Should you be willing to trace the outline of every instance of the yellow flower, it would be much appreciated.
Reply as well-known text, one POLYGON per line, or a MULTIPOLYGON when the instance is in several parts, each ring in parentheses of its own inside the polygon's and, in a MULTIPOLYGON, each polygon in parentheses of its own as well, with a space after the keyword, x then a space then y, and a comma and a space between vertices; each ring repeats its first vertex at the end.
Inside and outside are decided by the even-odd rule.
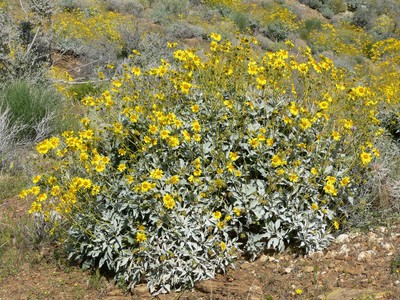
POLYGON ((158 132, 158 127, 155 125, 150 125, 148 131, 152 134, 154 135, 155 134, 158 132))
POLYGON ((335 220, 333 223, 334 228, 337 230, 338 230, 340 226, 339 222, 335 220))
POLYGON ((191 136, 189 132, 187 130, 183 130, 182 132, 183 138, 184 136, 185 141, 189 142, 191 140, 191 136))
POLYGON ((92 188, 91 193, 92 196, 94 196, 100 193, 100 188, 101 190, 100 186, 96 185, 95 184, 92 188))
POLYGON ((368 153, 363 151, 360 155, 361 160, 363 164, 363 165, 367 165, 372 161, 372 157, 371 153, 368 153))
POLYGON ((317 169, 313 167, 310 172, 314 175, 317 176, 319 173, 317 169))
POLYGON ((301 289, 296 289, 295 292, 297 295, 302 295, 303 294, 303 290, 301 289))
POLYGON ((327 101, 323 101, 318 103, 319 107, 323 110, 327 110, 329 107, 329 103, 327 101))
POLYGON ((192 129, 194 132, 198 132, 201 131, 201 126, 199 122, 197 121, 193 121, 192 124, 192 129))
POLYGON ((266 141, 267 146, 272 147, 274 143, 274 140, 272 138, 268 138, 266 141))
POLYGON ((134 74, 135 76, 139 76, 141 75, 141 71, 139 67, 133 67, 131 71, 133 75, 134 74))
POLYGON ((211 39, 218 42, 222 39, 220 38, 222 38, 220 34, 215 33, 211 33, 210 36, 211 39))
POLYGON ((326 180, 327 184, 332 184, 333 186, 334 182, 335 184, 337 180, 336 177, 332 176, 327 176, 325 179, 325 182, 326 180))
POLYGON ((345 177, 340 181, 340 185, 344 187, 345 186, 346 186, 350 183, 350 179, 349 177, 345 177))
POLYGON ((258 138, 251 138, 248 140, 248 144, 253 148, 255 148, 259 146, 260 142, 258 138))
POLYGON ((304 130, 305 130, 311 127, 312 125, 312 123, 306 118, 301 118, 300 123, 300 128, 304 130))
POLYGON ((33 183, 36 183, 40 181, 41 177, 41 175, 36 175, 32 180, 33 183))
POLYGON ((41 193, 43 194, 39 194, 37 197, 37 201, 42 202, 46 200, 47 198, 47 194, 45 193, 41 193))
POLYGON ((182 81, 180 88, 181 88, 181 92, 184 94, 188 94, 190 89, 192 86, 193 85, 189 83, 184 81, 183 83, 182 81))
POLYGON ((136 241, 140 243, 146 241, 147 239, 146 234, 142 232, 137 232, 136 237, 136 241))
POLYGON ((337 141, 339 140, 341 136, 339 132, 335 131, 332 131, 331 135, 334 140, 337 141))
POLYGON ((379 158, 380 157, 380 153, 378 149, 377 148, 373 148, 372 151, 372 152, 376 158, 379 158))
POLYGON ((196 113, 199 112, 200 108, 200 106, 196 104, 194 105, 192 105, 191 108, 192 112, 196 113))
POLYGON ((285 163, 287 162, 283 160, 278 156, 280 155, 274 155, 271 159, 271 163, 273 167, 277 167, 279 166, 287 164, 285 163))
POLYGON ((51 194, 52 196, 56 196, 60 194, 61 193, 61 189, 60 186, 56 185, 58 186, 53 186, 51 190, 51 194))
POLYGON ((167 194, 163 196, 163 200, 164 206, 168 209, 173 209, 175 205, 175 202, 173 198, 170 194, 167 193, 167 194))
POLYGON ((226 249, 226 243, 225 243, 221 241, 220 243, 220 247, 222 251, 225 251, 226 249))
POLYGON ((201 176, 202 172, 202 170, 201 169, 197 169, 193 171, 193 175, 197 177, 201 176))
POLYGON ((161 130, 160 135, 161 139, 165 140, 165 139, 169 138, 170 130, 166 129, 162 129, 164 130, 161 130))
POLYGON ((36 213, 36 212, 40 212, 42 211, 42 207, 41 203, 34 202, 31 204, 31 208, 28 211, 29 214, 36 213))
POLYGON ((147 192, 153 188, 155 187, 153 186, 156 186, 151 183, 147 181, 145 181, 140 184, 140 188, 141 192, 147 192))
POLYGON ((315 211, 318 210, 319 207, 317 203, 316 204, 315 202, 311 204, 311 208, 315 211))
POLYGON ((256 62, 252 61, 248 63, 248 71, 247 71, 249 75, 254 75, 258 74, 258 68, 256 62))
POLYGON ((231 161, 236 161, 239 157, 238 153, 236 152, 229 152, 229 156, 231 161))
POLYGON ((299 178, 297 174, 290 174, 289 176, 289 180, 292 182, 298 182, 299 180, 299 178))
POLYGON ((170 184, 178 184, 180 180, 179 176, 177 175, 173 175, 175 176, 171 176, 168 180, 167 182, 170 184))
POLYGON ((234 165, 230 162, 227 164, 227 168, 230 173, 232 173, 236 170, 235 169, 234 165))
POLYGON ((157 168, 158 169, 155 169, 151 171, 150 172, 150 177, 154 179, 161 179, 163 176, 164 175, 162 170, 157 168))
POLYGON ((284 169, 280 168, 276 170, 276 174, 279 176, 283 175, 285 173, 284 169))
POLYGON ((299 110, 294 102, 291 102, 291 104, 289 108, 290 113, 294 116, 297 116, 299 114, 299 110))
POLYGON ((105 165, 103 164, 97 164, 95 168, 96 171, 99 172, 99 173, 104 171, 105 169, 105 165))
POLYGON ((222 217, 222 215, 220 211, 216 211, 213 213, 213 217, 218 220, 222 217))
POLYGON ((201 135, 199 134, 195 134, 193 137, 193 138, 196 142, 200 142, 201 140, 201 135))
POLYGON ((174 148, 179 146, 180 142, 179 143, 179 138, 177 136, 173 136, 169 138, 168 143, 170 146, 170 147, 174 148))
POLYGON ((126 168, 126 165, 121 163, 120 165, 119 163, 118 169, 117 167, 118 171, 123 172, 125 169, 126 171, 127 166, 126 168))
POLYGON ((337 191, 335 187, 334 188, 333 184, 328 183, 324 186, 323 190, 324 188, 325 193, 330 194, 334 196, 337 196, 337 191))
POLYGON ((236 216, 240 216, 241 214, 241 209, 237 207, 235 207, 233 208, 233 212, 234 212, 236 216))

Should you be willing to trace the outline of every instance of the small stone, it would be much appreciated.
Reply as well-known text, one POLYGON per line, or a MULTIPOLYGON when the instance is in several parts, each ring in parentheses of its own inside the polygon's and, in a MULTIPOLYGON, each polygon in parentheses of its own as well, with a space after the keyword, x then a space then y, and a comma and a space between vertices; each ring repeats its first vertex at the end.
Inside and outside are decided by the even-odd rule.
POLYGON ((355 265, 357 266, 348 267, 344 269, 344 272, 351 275, 360 275, 364 272, 364 268, 360 265, 355 265))
POLYGON ((359 243, 357 243, 353 245, 354 250, 355 249, 358 249, 362 247, 363 246, 359 243))
POLYGON ((286 268, 283 270, 285 274, 288 274, 292 272, 292 268, 288 267, 289 268, 286 268))
POLYGON ((324 255, 323 251, 315 251, 317 252, 313 252, 309 254, 309 257, 313 259, 318 259, 323 257, 324 255))
POLYGON ((251 265, 250 263, 246 261, 246 262, 243 263, 240 267, 240 268, 246 270, 244 269, 248 269, 252 266, 251 265))
POLYGON ((387 230, 387 228, 382 226, 381 225, 378 229, 381 233, 385 233, 387 230))
POLYGON ((386 250, 393 250, 394 248, 393 244, 389 243, 386 243, 382 242, 381 245, 382 248, 386 250))
POLYGON ((349 236, 346 234, 341 234, 336 238, 335 242, 341 244, 346 243, 350 241, 349 236))
POLYGON ((304 272, 309 273, 313 272, 314 271, 314 267, 312 266, 307 266, 303 268, 304 272))
POLYGON ((375 233, 371 232, 370 232, 368 234, 368 243, 372 244, 375 243, 376 239, 377 239, 377 235, 375 233))
POLYGON ((146 284, 139 284, 135 286, 134 290, 135 292, 143 294, 148 293, 148 288, 146 284))
POLYGON ((376 252, 372 250, 367 250, 369 251, 364 251, 360 252, 360 253, 357 258, 357 261, 361 261, 365 262, 371 260, 373 255, 377 254, 376 253, 376 252))
POLYGON ((268 261, 269 261, 270 256, 265 255, 261 255, 259 259, 258 260, 259 262, 264 263, 268 261))
POLYGON ((396 280, 394 283, 394 285, 398 286, 399 284, 400 286, 400 280, 396 280))
POLYGON ((347 245, 348 244, 343 244, 340 249, 339 251, 339 255, 342 255, 347 256, 350 250, 347 245))
POLYGON ((335 268, 336 265, 334 263, 330 263, 328 266, 328 268, 332 269, 335 268))

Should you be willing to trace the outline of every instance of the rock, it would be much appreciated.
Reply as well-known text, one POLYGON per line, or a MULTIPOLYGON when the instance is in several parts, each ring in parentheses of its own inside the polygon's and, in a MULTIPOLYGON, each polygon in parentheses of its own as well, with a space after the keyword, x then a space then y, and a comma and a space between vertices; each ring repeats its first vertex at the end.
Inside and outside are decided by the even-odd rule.
POLYGON ((309 257, 313 259, 318 259, 323 257, 324 255, 323 251, 315 251, 317 252, 313 252, 309 254, 309 257))
POLYGON ((390 251, 388 250, 393 250, 394 248, 393 244, 384 242, 380 243, 380 246, 384 249, 390 251))
POLYGON ((246 261, 247 262, 243 262, 240 267, 240 268, 244 270, 248 269, 252 267, 250 263, 246 261))
POLYGON ((349 236, 346 234, 341 234, 336 238, 335 242, 341 244, 350 242, 349 236))
POLYGON ((339 251, 339 255, 348 256, 348 254, 350 250, 347 245, 348 244, 343 244, 340 249, 339 251))
POLYGON ((370 243, 374 243, 376 241, 377 237, 377 235, 375 233, 371 232, 369 232, 368 235, 368 242, 370 243))
POLYGON ((364 261, 362 262, 370 261, 375 254, 376 254, 376 252, 372 250, 367 250, 369 251, 364 251, 360 252, 360 253, 357 258, 357 261, 364 261))
POLYGON ((360 299, 364 299, 372 297, 372 299, 385 299, 388 293, 384 292, 376 291, 361 289, 353 289, 341 288, 337 288, 332 292, 327 295, 325 299, 328 300, 343 300, 360 299))
POLYGON ((378 228, 379 232, 384 233, 387 231, 386 227, 381 226, 378 228))
MULTIPOLYGON (((249 294, 254 297, 255 296, 262 296, 263 294, 263 290, 260 286, 254 285, 250 286, 250 287, 248 291, 249 294)), ((249 298, 252 299, 254 298, 249 298)))
POLYGON ((400 280, 396 280, 394 283, 394 285, 398 286, 399 284, 400 286, 400 280))
POLYGON ((146 284, 140 284, 136 285, 135 289, 137 292, 144 293, 148 293, 148 288, 146 284))
POLYGON ((288 274, 292 272, 292 268, 288 267, 284 269, 283 272, 284 274, 288 274))
POLYGON ((354 266, 350 266, 343 269, 343 273, 344 272, 351 275, 361 275, 364 271, 364 269, 362 265, 358 265, 354 266))
POLYGON ((258 260, 259 262, 264 263, 268 261, 269 261, 268 256, 266 255, 261 255, 258 260))
POLYGON ((309 273, 313 272, 314 271, 314 267, 312 266, 307 266, 303 268, 304 272, 309 273))
POLYGON ((222 288, 224 284, 223 282, 212 280, 205 280, 199 282, 195 285, 196 289, 197 289, 202 292, 207 293, 213 293, 222 288))

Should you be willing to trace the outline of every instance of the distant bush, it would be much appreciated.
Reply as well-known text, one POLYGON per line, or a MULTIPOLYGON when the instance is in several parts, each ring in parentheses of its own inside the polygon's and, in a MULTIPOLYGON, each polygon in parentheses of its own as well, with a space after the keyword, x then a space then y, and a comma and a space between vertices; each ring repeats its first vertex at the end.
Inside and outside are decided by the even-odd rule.
POLYGON ((16 138, 21 141, 39 141, 54 133, 54 129, 62 107, 61 96, 57 96, 54 90, 50 88, 32 84, 26 81, 20 81, 7 84, 1 92, 0 99, 0 107, 3 109, 2 114, 7 120, 9 128, 19 128, 16 138))
MULTIPOLYGON (((11 80, 27 78, 31 80, 45 80, 44 74, 48 68, 50 61, 51 47, 50 38, 40 29, 43 24, 34 22, 33 18, 30 20, 19 21, 13 20, 12 16, 4 9, 0 8, 0 83, 11 80)), ((42 16, 38 15, 36 19, 45 22, 42 16)), ((38 10, 36 13, 45 13, 38 10)), ((34 11, 32 16, 36 16, 34 11)))
POLYGON ((318 19, 314 18, 310 19, 308 19, 304 21, 303 25, 299 30, 300 37, 303 39, 307 39, 311 31, 312 32, 313 30, 320 31, 322 28, 322 21, 318 19))
POLYGON ((186 0, 180 1, 182 0, 165 0, 161 1, 159 0, 152 5, 152 11, 151 16, 150 16, 153 21, 161 23, 164 23, 169 20, 169 18, 175 17, 181 14, 185 14, 187 11, 189 7, 190 3, 186 0))
POLYGON ((285 40, 289 36, 290 30, 286 23, 278 19, 273 21, 265 27, 260 29, 260 33, 265 36, 277 42, 285 40))
POLYGON ((144 9, 144 6, 139 1, 133 0, 125 1, 127 0, 107 0, 106 4, 108 10, 115 11, 124 14, 130 14, 139 17, 142 13, 144 9))
POLYGON ((177 21, 168 26, 166 30, 167 35, 173 40, 180 39, 186 39, 200 37, 206 34, 203 28, 199 26, 193 25, 185 21, 177 21))
POLYGON ((354 13, 353 16, 352 20, 353 24, 359 27, 366 28, 374 18, 375 15, 373 10, 372 10, 368 7, 363 5, 358 7, 357 8, 354 13))

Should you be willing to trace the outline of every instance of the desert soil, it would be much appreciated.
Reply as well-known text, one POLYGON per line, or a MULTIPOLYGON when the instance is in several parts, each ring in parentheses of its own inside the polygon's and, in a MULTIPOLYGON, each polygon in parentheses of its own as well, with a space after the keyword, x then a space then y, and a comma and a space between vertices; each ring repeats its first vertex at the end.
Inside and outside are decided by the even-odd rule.
MULTIPOLYGON (((78 267, 68 266, 63 259, 55 259, 51 249, 27 250, 27 252, 16 251, 20 257, 12 258, 16 261, 14 270, 8 270, 7 274, 0 277, 0 300, 19 299, 99 299, 112 300, 135 299, 159 299, 163 300, 182 299, 192 300, 225 299, 267 300, 274 299, 324 299, 333 300, 400 299, 400 220, 383 226, 341 233, 329 247, 324 251, 305 256, 287 251, 283 253, 267 254, 263 255, 253 262, 239 259, 235 268, 223 275, 218 275, 215 279, 198 282, 193 290, 155 296, 149 295, 145 284, 138 285, 133 291, 123 291, 99 275, 81 271, 78 267)), ((0 205, 0 225, 6 213, 17 219, 25 211, 22 206, 10 205, 6 202, 0 205)))

